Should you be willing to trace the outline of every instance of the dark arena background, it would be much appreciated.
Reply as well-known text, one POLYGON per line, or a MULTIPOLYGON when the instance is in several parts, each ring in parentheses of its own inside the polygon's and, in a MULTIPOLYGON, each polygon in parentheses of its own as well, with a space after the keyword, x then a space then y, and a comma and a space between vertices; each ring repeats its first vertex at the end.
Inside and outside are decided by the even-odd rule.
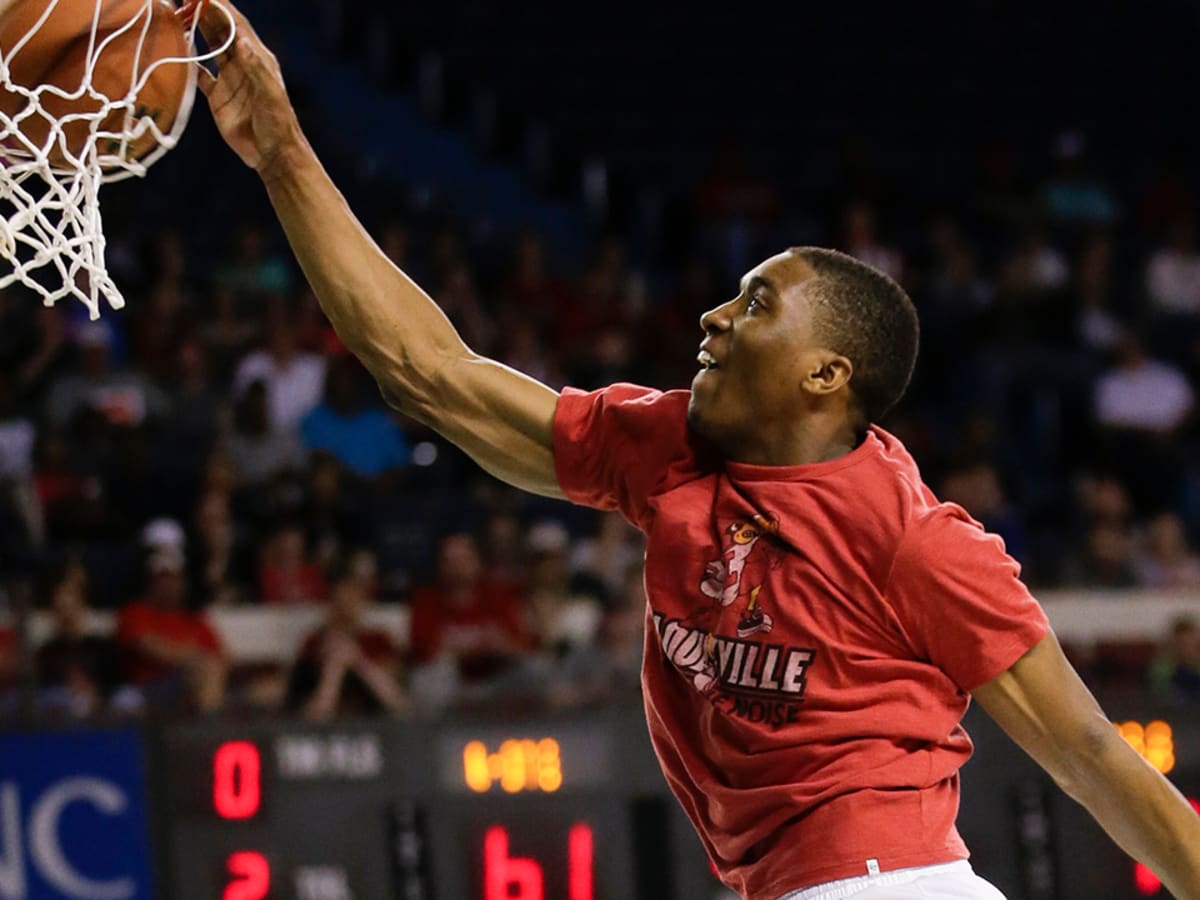
MULTIPOLYGON (((929 485, 1004 537, 1072 659, 1123 735, 1188 796, 1200 799, 1200 459, 1194 402, 1200 376, 1200 52, 1200 7, 1193 2, 711 3, 390 2, 246 0, 245 11, 277 54, 311 142, 383 249, 441 304, 472 347, 552 384, 686 386, 695 372, 699 313, 736 294, 739 277, 762 258, 790 245, 836 246, 890 273, 910 291, 922 315, 922 354, 909 396, 883 423, 912 449, 929 485)), ((0 899, 384 900, 715 900, 726 898, 650 751, 638 688, 643 606, 640 537, 620 519, 521 494, 491 479, 436 434, 392 414, 326 322, 292 258, 257 179, 223 146, 201 100, 181 144, 146 176, 103 189, 109 267, 130 305, 95 322, 67 301, 49 309, 16 288, 0 298, 0 899), (130 649, 147 636, 146 601, 185 605, 166 638, 193 647, 172 665, 149 665, 130 649), (489 622, 459 620, 452 597, 468 594, 501 611, 489 622), (329 653, 323 627, 359 636, 329 653)), ((977 870, 1014 900, 1127 900, 1168 896, 977 709, 959 822, 977 870)))

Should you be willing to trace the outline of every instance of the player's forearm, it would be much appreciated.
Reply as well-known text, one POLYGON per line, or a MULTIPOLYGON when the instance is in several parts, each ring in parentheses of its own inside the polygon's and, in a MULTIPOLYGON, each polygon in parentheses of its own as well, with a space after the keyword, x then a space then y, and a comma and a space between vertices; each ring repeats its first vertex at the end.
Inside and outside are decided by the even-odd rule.
POLYGON ((1085 762, 1082 774, 1071 790, 1072 795, 1085 806, 1103 828, 1127 853, 1150 867, 1178 900, 1200 900, 1200 819, 1181 794, 1114 732, 1113 737, 1101 751, 1085 762))
POLYGON ((390 393, 420 405, 431 401, 435 377, 449 358, 470 353, 448 319, 424 291, 389 261, 358 221, 302 135, 298 134, 260 173, 293 250, 322 307, 340 338, 390 393))

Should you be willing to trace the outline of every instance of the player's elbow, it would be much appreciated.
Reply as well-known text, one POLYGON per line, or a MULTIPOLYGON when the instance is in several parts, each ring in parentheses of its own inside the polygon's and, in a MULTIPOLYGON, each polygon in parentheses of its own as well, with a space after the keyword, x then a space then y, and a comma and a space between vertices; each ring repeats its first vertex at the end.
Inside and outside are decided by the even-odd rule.
POLYGON ((375 377, 382 396, 389 406, 404 415, 429 427, 437 428, 447 414, 461 402, 461 389, 454 381, 455 361, 469 355, 469 351, 464 347, 426 353, 414 359, 410 354, 389 353, 370 367, 375 377))
POLYGON ((1129 750, 1115 727, 1103 716, 1092 716, 1072 729, 1069 740, 1064 742, 1059 753, 1059 763, 1051 773, 1059 787, 1074 799, 1087 805, 1089 797, 1097 790, 1104 791, 1108 782, 1108 772, 1115 754, 1129 750))

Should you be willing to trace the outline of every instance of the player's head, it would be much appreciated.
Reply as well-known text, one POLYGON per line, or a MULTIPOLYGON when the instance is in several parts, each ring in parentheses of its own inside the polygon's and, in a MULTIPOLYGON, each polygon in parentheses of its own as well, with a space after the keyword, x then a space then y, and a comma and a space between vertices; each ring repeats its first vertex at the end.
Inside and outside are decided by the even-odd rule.
POLYGON ((754 443, 758 436, 781 432, 805 417, 818 413, 860 429, 880 419, 902 396, 911 378, 917 352, 918 326, 915 308, 903 289, 885 274, 844 254, 827 249, 798 247, 772 257, 745 274, 737 297, 703 314, 703 368, 693 381, 689 423, 728 452, 754 443))

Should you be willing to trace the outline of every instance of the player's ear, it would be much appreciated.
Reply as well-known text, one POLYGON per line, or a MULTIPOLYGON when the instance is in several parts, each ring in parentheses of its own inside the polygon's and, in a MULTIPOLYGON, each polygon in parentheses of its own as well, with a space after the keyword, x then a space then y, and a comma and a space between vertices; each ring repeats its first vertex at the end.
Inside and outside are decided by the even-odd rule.
POLYGON ((848 385, 853 374, 853 365, 847 357, 828 351, 818 351, 807 361, 804 370, 803 388, 814 394, 823 395, 830 394, 848 385))

